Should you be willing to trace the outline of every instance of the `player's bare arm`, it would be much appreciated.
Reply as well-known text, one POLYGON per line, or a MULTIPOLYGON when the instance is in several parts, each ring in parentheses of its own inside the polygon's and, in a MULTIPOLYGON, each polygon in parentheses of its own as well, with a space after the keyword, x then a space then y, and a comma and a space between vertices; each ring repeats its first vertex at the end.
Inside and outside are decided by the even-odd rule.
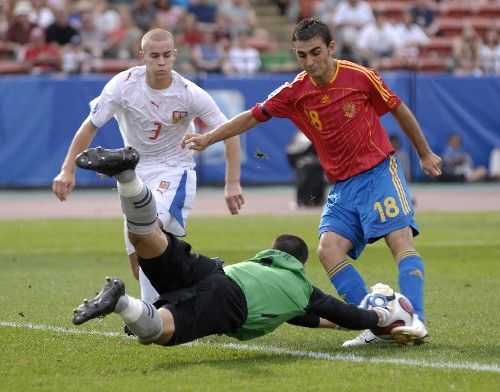
POLYGON ((224 141, 225 145, 226 170, 225 177, 225 183, 224 196, 230 213, 234 215, 238 213, 244 203, 243 193, 240 182, 241 165, 240 162, 240 141, 239 137, 233 137, 224 141))
POLYGON ((408 107, 403 103, 402 103, 391 112, 397 120, 400 126, 410 140, 419 155, 420 161, 420 165, 425 174, 431 177, 436 177, 441 175, 441 158, 431 150, 421 129, 415 117, 408 107))
POLYGON ((203 151, 209 146, 219 141, 225 140, 232 137, 240 134, 256 126, 259 122, 254 117, 251 112, 248 110, 237 115, 224 124, 206 133, 201 135, 193 133, 186 133, 181 142, 181 147, 185 148, 186 146, 190 149, 198 151, 203 151))
POLYGON ((52 190, 61 201, 65 201, 66 199, 73 189, 75 185, 75 172, 76 168, 75 159, 78 154, 87 148, 88 148, 95 136, 97 129, 90 121, 88 118, 82 124, 76 133, 71 143, 64 161, 62 165, 60 173, 53 179, 52 190))

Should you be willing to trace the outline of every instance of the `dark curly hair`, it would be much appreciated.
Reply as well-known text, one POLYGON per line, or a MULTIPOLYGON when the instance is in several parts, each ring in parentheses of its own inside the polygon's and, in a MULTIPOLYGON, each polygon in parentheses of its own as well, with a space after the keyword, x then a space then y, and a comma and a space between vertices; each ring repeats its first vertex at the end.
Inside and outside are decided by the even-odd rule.
POLYGON ((332 40, 332 36, 329 28, 327 24, 319 19, 314 17, 312 18, 306 18, 299 22, 294 30, 292 38, 292 42, 299 41, 307 41, 312 39, 316 37, 321 37, 322 41, 328 46, 332 40))

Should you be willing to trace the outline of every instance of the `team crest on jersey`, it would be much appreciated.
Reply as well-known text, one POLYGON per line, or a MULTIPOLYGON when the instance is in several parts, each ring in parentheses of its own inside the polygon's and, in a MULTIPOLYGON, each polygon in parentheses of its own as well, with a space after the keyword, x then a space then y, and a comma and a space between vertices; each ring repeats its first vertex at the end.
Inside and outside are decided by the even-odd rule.
POLYGON ((162 180, 161 182, 160 180, 160 183, 158 187, 160 189, 168 189, 170 184, 170 182, 162 180))
POLYGON ((388 105, 391 109, 395 107, 397 105, 398 101, 397 97, 393 96, 388 100, 388 105))
POLYGON ((164 192, 165 191, 169 188, 170 184, 170 182, 162 180, 159 184, 157 190, 156 188, 157 193, 158 191, 162 196, 164 192))
POLYGON ((188 112, 184 111, 173 111, 172 116, 172 123, 174 124, 181 121, 184 118, 188 115, 188 112))
POLYGON ((326 94, 322 96, 321 100, 321 104, 328 104, 330 103, 330 99, 328 95, 326 95, 326 94))
POLYGON ((346 117, 352 118, 356 113, 356 109, 355 105, 351 102, 348 102, 344 104, 343 109, 346 117))

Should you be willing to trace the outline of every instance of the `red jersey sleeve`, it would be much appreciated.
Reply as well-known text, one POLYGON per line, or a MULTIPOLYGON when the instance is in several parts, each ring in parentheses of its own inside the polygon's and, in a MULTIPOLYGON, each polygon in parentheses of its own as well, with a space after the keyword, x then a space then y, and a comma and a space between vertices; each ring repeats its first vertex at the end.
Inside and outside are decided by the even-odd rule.
POLYGON ((256 120, 263 122, 268 120, 273 117, 289 118, 291 110, 295 107, 294 100, 294 96, 292 90, 292 84, 287 82, 279 87, 271 93, 270 93, 268 97, 263 103, 259 103, 254 106, 251 111, 256 120))
POLYGON ((370 100, 378 116, 381 116, 394 109, 401 103, 401 99, 386 85, 384 80, 380 77, 376 71, 371 69, 365 74, 371 87, 370 100))
POLYGON ((264 122, 267 121, 272 118, 267 112, 264 108, 264 104, 262 103, 257 103, 251 110, 251 112, 255 119, 260 122, 264 122))

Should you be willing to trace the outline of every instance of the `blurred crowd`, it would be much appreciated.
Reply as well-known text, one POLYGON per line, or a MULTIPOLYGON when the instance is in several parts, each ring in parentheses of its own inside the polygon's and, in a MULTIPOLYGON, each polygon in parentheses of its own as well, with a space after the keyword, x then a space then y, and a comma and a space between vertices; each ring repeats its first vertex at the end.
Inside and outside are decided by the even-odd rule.
POLYGON ((137 59, 142 35, 150 29, 160 27, 173 32, 178 50, 176 68, 184 73, 197 72, 251 75, 260 71, 283 71, 297 68, 289 52, 285 57, 268 32, 258 25, 255 11, 247 0, 5 0, 0 3, 0 59, 16 60, 32 73, 64 72, 69 73, 83 73, 97 71, 105 59, 137 59))
MULTIPOLYGON (((290 37, 286 37, 286 45, 281 44, 272 28, 259 26, 257 14, 249 0, 3 0, 0 4, 0 59, 15 60, 31 73, 63 72, 68 73, 98 72, 103 61, 110 59, 137 59, 143 33, 155 27, 165 28, 174 34, 178 51, 176 68, 183 73, 220 73, 228 75, 252 75, 258 72, 291 72, 297 70, 297 64, 291 51, 290 37)), ((431 40, 442 35, 437 14, 458 3, 470 8, 472 14, 486 4, 499 4, 499 0, 399 0, 406 5, 396 17, 388 13, 386 7, 389 2, 370 0, 268 0, 275 3, 286 20, 294 23, 306 17, 317 16, 330 25, 338 46, 336 57, 350 60, 379 69, 386 59, 403 59, 407 62, 428 54, 427 48, 431 40)), ((492 18, 491 25, 479 33, 471 23, 463 22, 453 41, 450 50, 450 69, 457 74, 500 74, 499 18, 492 18)))
POLYGON ((330 26, 338 46, 337 57, 347 59, 379 69, 386 59, 403 59, 408 62, 421 56, 433 55, 438 57, 442 53, 429 53, 430 42, 434 37, 451 36, 439 22, 439 17, 458 7, 466 15, 463 20, 452 18, 459 22, 457 32, 450 38, 449 70, 457 74, 500 74, 500 0, 394 0, 389 1, 339 0, 273 0, 280 4, 280 8, 291 20, 299 20, 306 17, 316 16, 327 22, 330 26), (466 16, 481 16, 482 9, 491 5, 496 5, 495 12, 491 17, 480 20, 482 31, 478 32, 466 16))

